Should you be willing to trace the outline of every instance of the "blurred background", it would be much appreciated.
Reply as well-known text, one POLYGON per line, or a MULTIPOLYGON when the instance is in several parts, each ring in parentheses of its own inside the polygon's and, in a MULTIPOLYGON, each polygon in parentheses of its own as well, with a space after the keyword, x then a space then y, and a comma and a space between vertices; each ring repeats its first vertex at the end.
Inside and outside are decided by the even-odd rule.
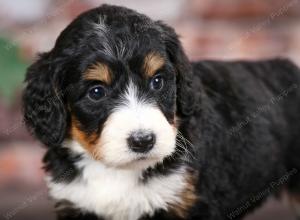
MULTIPOLYGON (((0 219, 53 219, 53 211, 52 206, 47 197, 46 188, 43 181, 44 174, 42 170, 41 158, 45 150, 27 134, 22 118, 20 99, 22 88, 22 83, 26 69, 35 58, 37 53, 51 49, 58 35, 74 17, 86 10, 104 3, 123 5, 137 10, 148 15, 154 19, 163 20, 175 28, 180 36, 184 47, 191 60, 208 59, 219 59, 223 60, 240 59, 258 59, 281 56, 290 58, 300 65, 300 0, 158 0, 114 0, 108 1, 90 0, 0 0, 0 199, 0 219)), ((286 202, 279 202, 271 198, 266 205, 247 218, 249 220, 291 220, 295 219, 286 202)))

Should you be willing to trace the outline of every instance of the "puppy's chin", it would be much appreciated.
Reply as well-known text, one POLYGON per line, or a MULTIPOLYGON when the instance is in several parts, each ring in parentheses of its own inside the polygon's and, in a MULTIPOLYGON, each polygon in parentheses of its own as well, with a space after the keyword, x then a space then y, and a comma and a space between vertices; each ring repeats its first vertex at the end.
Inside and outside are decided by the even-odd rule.
POLYGON ((92 156, 91 159, 99 162, 103 164, 108 167, 123 170, 133 170, 140 171, 148 169, 146 168, 154 167, 159 163, 163 162, 163 161, 165 157, 159 156, 150 156, 145 155, 147 156, 139 156, 131 157, 126 160, 125 161, 123 157, 122 160, 123 161, 108 161, 104 158, 100 159, 98 159, 92 156))
POLYGON ((154 167, 157 163, 159 163, 163 161, 159 158, 141 158, 139 159, 138 159, 131 161, 127 163, 121 164, 108 164, 108 166, 111 166, 118 169, 131 170, 144 170, 150 167, 154 167))

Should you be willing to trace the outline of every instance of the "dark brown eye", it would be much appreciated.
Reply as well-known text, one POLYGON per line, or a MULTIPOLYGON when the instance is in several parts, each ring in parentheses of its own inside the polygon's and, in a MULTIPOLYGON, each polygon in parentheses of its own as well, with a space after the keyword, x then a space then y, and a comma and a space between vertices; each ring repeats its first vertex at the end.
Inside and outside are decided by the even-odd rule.
POLYGON ((162 89, 164 85, 164 80, 160 75, 156 75, 158 76, 155 76, 151 79, 150 86, 152 90, 156 90, 157 91, 162 89))
POLYGON ((96 86, 94 87, 93 87, 90 89, 88 94, 89 98, 93 100, 94 101, 98 101, 104 97, 106 96, 106 94, 105 89, 101 86, 96 86))

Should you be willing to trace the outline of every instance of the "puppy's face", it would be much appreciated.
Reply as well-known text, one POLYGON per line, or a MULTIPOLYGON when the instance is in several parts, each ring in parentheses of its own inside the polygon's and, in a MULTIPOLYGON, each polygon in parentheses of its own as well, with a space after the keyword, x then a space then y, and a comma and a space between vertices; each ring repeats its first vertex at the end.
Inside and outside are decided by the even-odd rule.
POLYGON ((172 29, 135 12, 124 8, 108 6, 103 6, 82 15, 66 28, 58 39, 53 50, 46 54, 29 69, 27 76, 28 85, 24 95, 24 101, 25 117, 27 124, 41 141, 47 145, 60 145, 64 141, 72 140, 71 144, 65 144, 75 152, 88 155, 112 167, 124 168, 133 167, 146 168, 155 164, 172 155, 176 149, 176 141, 177 129, 176 122, 177 108, 183 110, 183 106, 177 106, 179 97, 185 95, 177 88, 180 74, 188 74, 189 70, 187 61, 175 34, 172 29), (41 105, 41 99, 47 99, 47 108, 35 109, 41 105))
MULTIPOLYGON (((141 54, 136 53, 125 60, 114 59, 108 60, 109 55, 105 52, 87 63, 83 71, 77 73, 80 79, 72 85, 73 90, 68 97, 71 115, 70 138, 78 142, 83 149, 95 159, 99 160, 108 165, 119 167, 129 167, 133 166, 140 167, 148 166, 156 163, 174 152, 176 135, 175 114, 176 74, 174 69, 163 52, 153 48, 149 48, 144 44, 145 52, 141 54)), ((77 146, 77 150, 81 151, 77 146)))

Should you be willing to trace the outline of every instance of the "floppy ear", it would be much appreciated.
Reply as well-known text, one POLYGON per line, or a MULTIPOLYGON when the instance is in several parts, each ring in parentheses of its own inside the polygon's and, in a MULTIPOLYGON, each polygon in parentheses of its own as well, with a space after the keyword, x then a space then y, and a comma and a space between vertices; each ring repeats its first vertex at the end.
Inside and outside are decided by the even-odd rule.
POLYGON ((195 109, 197 103, 195 101, 195 95, 193 91, 193 87, 192 80, 193 74, 192 67, 184 51, 176 33, 175 33, 174 29, 159 21, 158 20, 158 24, 162 30, 162 36, 165 42, 167 53, 171 61, 175 67, 177 76, 177 114, 182 117, 192 115, 195 109))
POLYGON ((55 66, 51 63, 50 55, 47 53, 41 55, 39 59, 31 66, 28 69, 25 81, 27 84, 23 94, 23 99, 24 121, 29 129, 41 142, 47 146, 56 146, 60 145, 64 138, 66 131, 66 113, 64 105, 61 98, 62 94, 58 87, 57 71, 51 66, 55 66))

